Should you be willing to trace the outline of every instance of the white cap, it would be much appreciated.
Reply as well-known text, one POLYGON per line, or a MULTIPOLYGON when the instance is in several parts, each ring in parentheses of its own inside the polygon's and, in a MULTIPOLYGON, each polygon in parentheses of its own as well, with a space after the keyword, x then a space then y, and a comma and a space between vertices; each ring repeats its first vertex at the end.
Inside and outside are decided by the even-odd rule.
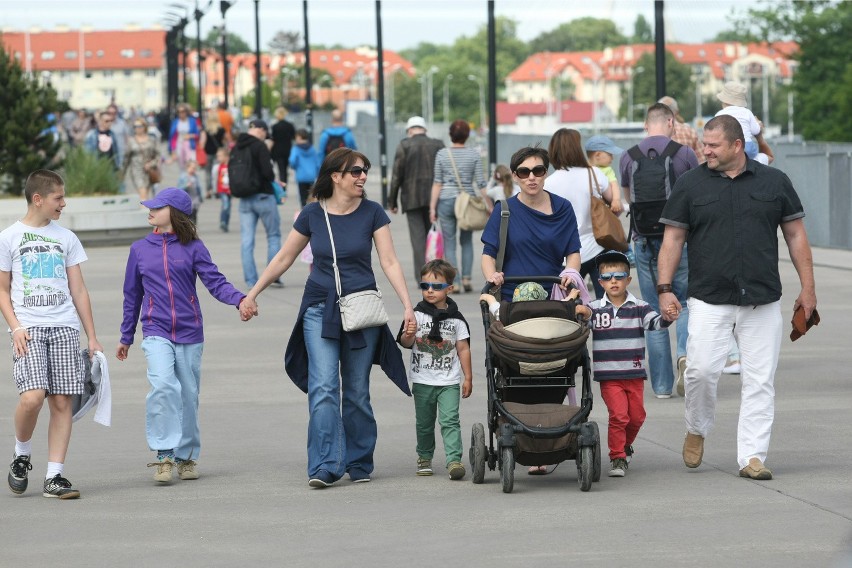
POLYGON ((412 116, 408 121, 406 126, 406 130, 416 127, 426 129, 426 123, 424 118, 420 116, 412 116))

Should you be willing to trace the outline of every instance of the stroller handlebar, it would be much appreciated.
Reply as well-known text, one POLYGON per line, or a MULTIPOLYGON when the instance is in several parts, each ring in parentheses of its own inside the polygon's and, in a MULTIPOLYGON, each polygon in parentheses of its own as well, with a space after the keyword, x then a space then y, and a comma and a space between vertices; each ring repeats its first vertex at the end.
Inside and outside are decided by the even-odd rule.
MULTIPOLYGON (((549 276, 508 276, 504 277, 504 283, 542 282, 560 284, 563 280, 558 276, 549 276)), ((490 282, 486 282, 481 293, 484 294, 488 293, 496 286, 490 282)))

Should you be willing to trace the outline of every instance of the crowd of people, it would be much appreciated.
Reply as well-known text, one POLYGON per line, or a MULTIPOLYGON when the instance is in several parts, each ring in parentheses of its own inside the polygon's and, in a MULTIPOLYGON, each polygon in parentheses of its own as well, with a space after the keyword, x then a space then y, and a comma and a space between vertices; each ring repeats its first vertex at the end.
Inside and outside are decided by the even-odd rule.
MULTIPOLYGON (((644 141, 624 151, 603 135, 584 140, 577 130, 558 129, 547 148, 523 147, 486 179, 478 152, 466 146, 471 127, 460 119, 449 125, 450 147, 428 137, 424 119, 412 116, 394 159, 390 196, 386 205, 368 199, 364 188, 371 165, 337 115, 314 149, 306 132, 289 126, 282 108, 272 129, 262 118, 249 121, 247 132, 238 133, 218 109, 201 122, 182 104, 168 128, 168 159, 180 164, 178 185, 152 194, 148 169, 160 159, 144 119, 122 120, 117 110, 101 112, 80 143, 115 164, 147 209, 152 232, 131 246, 125 271, 123 317, 117 359, 127 359, 140 320, 150 389, 146 402, 146 433, 157 483, 198 479, 201 444, 198 409, 204 336, 196 286, 198 279, 219 302, 236 307, 245 322, 259 315, 258 298, 310 250, 311 268, 285 355, 285 372, 308 397, 307 472, 309 487, 324 489, 346 476, 357 484, 371 481, 378 430, 370 401, 370 374, 374 363, 407 395, 413 395, 416 421, 416 475, 433 475, 436 419, 440 425, 449 479, 464 479, 458 402, 473 392, 469 325, 451 295, 472 291, 474 230, 459 229, 455 202, 462 191, 484 201, 490 214, 482 232, 481 274, 500 292, 488 302, 509 302, 536 289, 536 298, 580 297, 575 317, 588 321, 593 336, 594 376, 608 411, 609 476, 623 477, 634 454, 633 443, 644 420, 644 381, 649 377, 656 397, 685 396, 684 464, 692 469, 701 465, 704 440, 714 426, 717 383, 735 338, 741 359, 742 401, 737 438, 738 475, 753 479, 772 479, 766 463, 774 405, 773 381, 782 340, 777 230, 780 226, 802 286, 795 303, 809 320, 816 309, 815 285, 803 207, 788 177, 753 152, 738 111, 723 111, 703 127, 703 146, 678 118, 676 102, 670 98, 647 109, 644 141), (248 291, 243 294, 218 270, 195 228, 200 200, 215 193, 221 200, 220 229, 228 231, 232 198, 239 198, 243 275, 248 291), (631 211, 628 253, 603 249, 595 237, 590 207, 594 198, 602 198, 616 215, 631 211), (407 215, 415 275, 423 299, 414 305, 391 235, 387 210, 407 215), (404 312, 402 322, 392 322, 372 303, 368 313, 347 313, 363 296, 380 297, 372 261, 372 249, 404 312), (290 166, 300 188, 300 210, 282 244, 278 206, 290 166), (259 220, 267 231, 267 265, 258 273, 254 258, 254 234, 259 220), (445 242, 443 258, 427 258, 426 231, 437 222, 445 242), (541 283, 506 282, 507 276, 560 276, 549 293, 541 283), (677 323, 677 359, 671 355, 667 328, 677 323), (642 300, 627 290, 635 263, 642 300), (412 350, 407 366, 399 347, 412 350), (209 163, 205 183, 197 173, 209 163), (618 177, 611 165, 619 153, 618 177), (675 141, 679 130, 690 142, 675 141)), ((80 495, 64 475, 73 399, 84 390, 78 330, 87 334, 89 357, 101 351, 80 266, 87 258, 76 235, 57 224, 65 205, 64 182, 56 173, 39 169, 26 182, 27 215, 0 234, 0 308, 12 334, 13 374, 21 397, 15 413, 15 449, 7 480, 13 493, 24 493, 32 465, 32 434, 45 399, 51 414, 44 496, 71 499, 80 495), (31 259, 49 254, 50 267, 31 259)), ((719 99, 736 107, 738 88, 728 84, 719 99)), ((772 159, 759 132, 750 132, 763 156, 772 159)), ((547 467, 533 467, 530 474, 547 474, 547 467)))

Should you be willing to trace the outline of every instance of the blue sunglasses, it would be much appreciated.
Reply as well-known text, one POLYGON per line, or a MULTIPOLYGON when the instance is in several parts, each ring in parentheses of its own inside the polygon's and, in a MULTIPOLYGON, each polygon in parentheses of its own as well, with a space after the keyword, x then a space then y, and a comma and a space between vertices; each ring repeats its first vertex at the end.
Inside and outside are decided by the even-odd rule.
POLYGON ((441 291, 451 286, 452 285, 447 283, 429 282, 420 282, 419 286, 421 290, 426 291, 431 288, 437 291, 441 291))
POLYGON ((618 281, 623 280, 630 275, 626 272, 610 272, 606 273, 603 273, 598 276, 601 281, 609 281, 613 278, 618 281))

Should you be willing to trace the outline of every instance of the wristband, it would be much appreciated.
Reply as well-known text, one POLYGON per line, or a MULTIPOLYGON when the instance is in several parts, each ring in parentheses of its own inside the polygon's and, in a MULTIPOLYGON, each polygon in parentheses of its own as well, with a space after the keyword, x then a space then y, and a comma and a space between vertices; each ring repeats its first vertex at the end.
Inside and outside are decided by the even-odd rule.
POLYGON ((670 293, 674 290, 673 289, 671 284, 657 284, 656 289, 657 294, 659 295, 665 293, 670 293))
POLYGON ((20 326, 11 331, 10 330, 10 335, 14 335, 17 331, 24 330, 27 328, 20 326))

